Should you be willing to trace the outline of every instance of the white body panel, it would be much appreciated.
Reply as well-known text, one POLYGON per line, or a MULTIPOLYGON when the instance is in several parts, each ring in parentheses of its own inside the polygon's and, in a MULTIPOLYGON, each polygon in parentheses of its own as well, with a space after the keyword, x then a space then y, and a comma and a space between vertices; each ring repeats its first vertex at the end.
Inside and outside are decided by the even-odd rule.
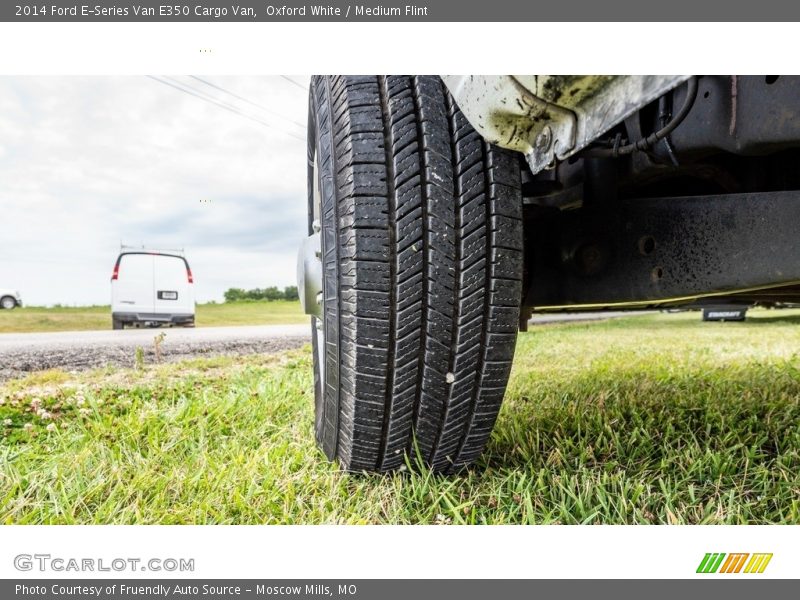
POLYGON ((192 284, 188 282, 187 268, 183 259, 178 257, 161 255, 154 255, 153 260, 153 300, 155 313, 180 314, 195 314, 195 303, 192 284))
POLYGON ((149 313, 154 311, 153 292, 153 256, 148 254, 128 254, 120 257, 117 280, 112 280, 112 312, 144 312, 149 313))

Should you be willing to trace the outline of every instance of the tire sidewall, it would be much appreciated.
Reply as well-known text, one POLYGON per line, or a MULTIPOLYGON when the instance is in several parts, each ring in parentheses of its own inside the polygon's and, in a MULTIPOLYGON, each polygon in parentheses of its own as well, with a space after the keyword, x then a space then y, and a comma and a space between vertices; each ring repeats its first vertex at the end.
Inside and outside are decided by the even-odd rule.
POLYGON ((325 347, 322 354, 325 364, 320 364, 317 331, 317 317, 311 317, 315 407, 315 434, 317 441, 328 458, 332 460, 336 458, 338 442, 339 354, 338 327, 333 327, 338 321, 338 273, 336 240, 337 236, 335 178, 333 173, 324 173, 326 163, 330 167, 336 164, 333 151, 332 113, 329 100, 329 82, 325 76, 312 78, 309 96, 308 141, 308 175, 307 188, 308 220, 308 235, 313 234, 314 208, 314 178, 317 178, 321 200, 320 214, 323 291, 324 300, 322 326, 325 347), (320 130, 322 120, 327 120, 328 132, 320 130), (319 102, 320 86, 323 86, 323 101, 319 102), (319 173, 314 167, 319 164, 319 173))

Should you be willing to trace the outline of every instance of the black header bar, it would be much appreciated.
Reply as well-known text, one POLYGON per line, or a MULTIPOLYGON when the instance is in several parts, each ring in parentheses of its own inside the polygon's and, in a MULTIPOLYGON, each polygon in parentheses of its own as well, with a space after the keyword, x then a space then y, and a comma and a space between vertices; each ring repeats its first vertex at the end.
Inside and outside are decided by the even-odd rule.
MULTIPOLYGON (((535 36, 535 23, 554 22, 637 22, 641 21, 664 22, 771 22, 800 21, 800 3, 792 3, 785 0, 731 0, 724 2, 713 0, 671 0, 667 2, 644 2, 640 0, 572 0, 568 2, 556 2, 545 0, 408 0, 401 2, 394 0, 359 3, 342 0, 327 0, 323 2, 251 0, 234 1, 204 0, 197 2, 138 0, 49 0, 21 2, 12 0, 0 2, 0 22, 304 22, 532 22, 532 40, 535 36)), ((645 38, 645 31, 626 30, 622 36, 602 36, 608 43, 631 44, 645 38)))

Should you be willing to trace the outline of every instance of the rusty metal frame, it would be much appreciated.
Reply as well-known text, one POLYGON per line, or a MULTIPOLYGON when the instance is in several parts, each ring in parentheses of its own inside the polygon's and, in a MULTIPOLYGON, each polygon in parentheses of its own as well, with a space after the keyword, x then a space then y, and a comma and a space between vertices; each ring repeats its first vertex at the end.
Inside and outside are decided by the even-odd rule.
POLYGON ((663 76, 602 76, 598 75, 554 76, 535 75, 469 76, 452 76, 443 76, 444 81, 463 113, 473 126, 488 142, 523 153, 534 174, 553 166, 556 160, 563 160, 582 149, 639 109, 687 80, 688 76, 679 75, 663 76))
POLYGON ((768 288, 800 284, 800 246, 796 227, 800 220, 800 191, 775 192, 625 200, 612 209, 561 211, 535 208, 526 225, 528 284, 525 306, 536 310, 591 309, 622 306, 642 307, 689 303, 704 297, 733 295, 769 297, 768 288))

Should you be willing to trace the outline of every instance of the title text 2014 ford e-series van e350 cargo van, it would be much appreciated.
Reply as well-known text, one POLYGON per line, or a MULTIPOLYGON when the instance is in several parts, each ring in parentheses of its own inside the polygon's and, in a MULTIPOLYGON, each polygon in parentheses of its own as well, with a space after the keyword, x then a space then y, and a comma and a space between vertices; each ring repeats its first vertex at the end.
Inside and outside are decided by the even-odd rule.
POLYGON ((123 249, 117 259, 111 279, 112 287, 112 317, 113 329, 123 329, 125 325, 151 326, 170 325, 195 326, 195 305, 192 272, 182 252, 173 251, 131 250, 123 249))

